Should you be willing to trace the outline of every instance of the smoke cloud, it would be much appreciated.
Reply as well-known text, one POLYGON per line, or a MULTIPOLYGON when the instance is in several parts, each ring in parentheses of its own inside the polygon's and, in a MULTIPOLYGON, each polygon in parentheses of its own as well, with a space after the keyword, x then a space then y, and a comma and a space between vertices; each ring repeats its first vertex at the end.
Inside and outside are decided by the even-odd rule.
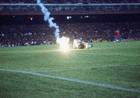
POLYGON ((44 21, 48 22, 49 23, 49 27, 52 28, 56 29, 55 30, 54 33, 56 40, 60 37, 59 31, 60 33, 59 26, 55 23, 53 22, 54 18, 50 16, 51 14, 49 11, 44 5, 41 1, 42 0, 37 0, 37 4, 41 9, 41 10, 44 15, 44 21))

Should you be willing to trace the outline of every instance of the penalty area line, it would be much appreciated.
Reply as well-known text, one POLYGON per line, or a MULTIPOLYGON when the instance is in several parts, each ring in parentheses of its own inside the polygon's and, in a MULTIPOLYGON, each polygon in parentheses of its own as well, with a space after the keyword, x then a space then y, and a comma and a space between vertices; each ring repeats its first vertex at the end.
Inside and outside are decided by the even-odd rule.
POLYGON ((0 69, 0 71, 5 71, 9 72, 18 73, 30 75, 44 77, 48 78, 61 80, 66 81, 78 83, 89 85, 95 86, 103 88, 111 89, 123 91, 132 92, 136 93, 140 93, 140 90, 131 88, 127 88, 113 85, 110 84, 98 83, 94 81, 86 81, 72 78, 68 78, 59 76, 55 76, 47 74, 43 74, 35 72, 31 72, 18 70, 3 69, 0 69))

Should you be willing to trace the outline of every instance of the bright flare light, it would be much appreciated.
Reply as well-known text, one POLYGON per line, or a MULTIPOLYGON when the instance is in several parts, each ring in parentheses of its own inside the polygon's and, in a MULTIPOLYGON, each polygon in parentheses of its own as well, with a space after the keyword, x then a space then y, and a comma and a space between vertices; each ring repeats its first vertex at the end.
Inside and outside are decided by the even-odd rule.
POLYGON ((69 38, 67 37, 63 37, 65 36, 62 37, 58 39, 57 38, 57 42, 59 45, 59 50, 63 52, 68 52, 70 49, 69 42, 69 38))

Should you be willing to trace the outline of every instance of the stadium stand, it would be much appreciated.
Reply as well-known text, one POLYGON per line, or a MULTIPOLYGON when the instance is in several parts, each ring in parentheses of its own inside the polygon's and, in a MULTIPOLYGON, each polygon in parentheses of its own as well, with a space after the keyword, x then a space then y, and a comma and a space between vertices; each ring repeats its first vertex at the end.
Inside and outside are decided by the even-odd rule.
MULTIPOLYGON (((82 15, 109 14, 139 14, 140 12, 140 0, 68 0, 44 0, 44 2, 49 10, 52 14, 53 15, 82 15)), ((122 23, 116 22, 97 22, 87 23, 89 22, 65 23, 66 22, 59 23, 59 24, 62 36, 64 31, 65 33, 66 31, 66 35, 72 38, 81 38, 86 41, 91 40, 89 39, 95 40, 104 41, 102 40, 112 41, 114 36, 114 31, 119 30, 121 34, 121 38, 124 39, 128 39, 139 40, 140 38, 140 23, 135 21, 131 21, 130 23, 128 19, 128 22, 120 22, 122 23)), ((34 24, 30 24, 30 23, 30 21, 23 21, 25 24, 20 24, 21 25, 16 24, 12 24, 15 21, 11 21, 11 24, 5 24, 2 23, 0 26, 0 46, 4 47, 6 46, 10 47, 22 45, 28 45, 47 44, 51 44, 55 42, 55 39, 51 29, 45 24, 34 24)), ((42 14, 36 4, 36 0, 0 0, 0 16, 7 15, 5 16, 10 16, 14 17, 20 15, 42 15, 42 14)), ((20 22, 21 19, 17 19, 16 17, 16 20, 20 22)), ((89 17, 87 16, 83 16, 87 18, 89 17)), ((103 18, 101 17, 101 19, 105 19, 103 18)), ((60 20, 63 21, 65 20, 60 20)))
MULTIPOLYGON (((121 13, 139 13, 140 11, 140 3, 124 3, 118 4, 120 3, 110 4, 112 3, 108 4, 104 4, 105 3, 101 4, 46 4, 46 6, 52 14, 57 15, 57 14, 61 15, 68 14, 106 14, 115 13, 113 14, 118 13, 118 14, 121 13)), ((7 3, 9 4, 0 4, 0 15, 10 15, 8 14, 12 15, 13 14, 18 15, 16 14, 23 15, 31 15, 35 14, 34 15, 38 14, 39 15, 41 14, 39 9, 37 5, 36 4, 32 4, 26 3, 28 4, 23 3, 17 4, 11 4, 7 3)))
MULTIPOLYGON (((131 23, 126 22, 124 23, 72 23, 66 24, 62 23, 60 24, 61 34, 63 34, 63 32, 66 32, 66 35, 72 38, 82 38, 86 41, 90 40, 91 39, 97 41, 101 41, 105 40, 109 41, 113 40, 113 35, 116 29, 120 30, 121 34, 121 38, 126 40, 127 39, 139 40, 140 38, 140 23, 135 22, 131 22, 131 23)), ((51 31, 48 26, 41 24, 43 25, 6 25, 0 26, 0 44, 3 48, 5 46, 12 47, 22 45, 29 45, 46 44, 51 44, 55 42, 55 39, 53 33, 51 33, 51 31), (8 28, 10 29, 7 29, 8 28)))

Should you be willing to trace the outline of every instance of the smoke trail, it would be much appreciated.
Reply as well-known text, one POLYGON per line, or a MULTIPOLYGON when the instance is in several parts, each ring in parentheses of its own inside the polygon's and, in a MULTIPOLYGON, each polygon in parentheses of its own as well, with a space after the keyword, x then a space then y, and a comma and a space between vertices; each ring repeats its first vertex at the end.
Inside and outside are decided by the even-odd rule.
POLYGON ((59 27, 56 23, 53 22, 54 18, 49 15, 51 14, 41 1, 42 0, 37 0, 37 5, 40 5, 38 6, 42 9, 41 10, 44 15, 44 21, 45 21, 49 23, 49 27, 51 28, 55 28, 55 31, 54 32, 56 40, 60 37, 59 32, 60 32, 59 27))

